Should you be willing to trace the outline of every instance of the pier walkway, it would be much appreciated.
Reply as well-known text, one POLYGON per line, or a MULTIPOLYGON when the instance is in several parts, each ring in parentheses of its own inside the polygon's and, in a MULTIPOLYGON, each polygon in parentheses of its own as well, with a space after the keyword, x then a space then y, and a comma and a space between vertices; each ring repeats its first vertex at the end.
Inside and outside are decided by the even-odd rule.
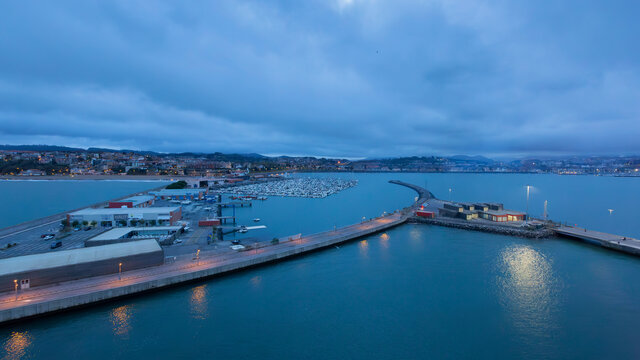
POLYGON ((281 241, 280 243, 240 252, 230 251, 201 251, 198 259, 193 259, 191 255, 160 266, 124 272, 121 278, 116 274, 83 279, 21 291, 17 293, 11 292, 0 293, 0 323, 64 310, 126 296, 235 271, 288 258, 335 245, 386 230, 404 223, 411 215, 412 210, 431 196, 429 192, 417 186, 400 182, 393 182, 399 185, 407 186, 417 191, 420 197, 413 205, 393 213, 337 229, 300 237, 299 239, 281 241))
POLYGON ((640 240, 632 238, 590 230, 583 228, 567 226, 562 226, 553 229, 556 234, 562 236, 577 239, 589 243, 624 252, 636 255, 640 255, 640 240))

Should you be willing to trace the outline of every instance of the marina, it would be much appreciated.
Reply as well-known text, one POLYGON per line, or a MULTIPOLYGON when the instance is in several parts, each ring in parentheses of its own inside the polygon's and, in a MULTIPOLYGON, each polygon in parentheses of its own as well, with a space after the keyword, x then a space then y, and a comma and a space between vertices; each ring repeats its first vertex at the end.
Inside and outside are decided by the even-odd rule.
POLYGON ((316 198, 324 198, 350 188, 356 186, 358 182, 357 180, 349 180, 334 178, 308 178, 297 178, 233 187, 222 190, 228 194, 232 194, 242 196, 274 196, 293 197, 316 198))

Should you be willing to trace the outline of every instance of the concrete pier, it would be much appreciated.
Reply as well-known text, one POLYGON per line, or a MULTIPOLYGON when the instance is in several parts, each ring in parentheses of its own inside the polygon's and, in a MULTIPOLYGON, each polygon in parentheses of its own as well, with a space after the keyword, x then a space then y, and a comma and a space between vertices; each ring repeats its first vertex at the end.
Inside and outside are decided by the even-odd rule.
POLYGON ((640 240, 628 237, 589 230, 584 228, 565 226, 561 226, 552 230, 559 236, 568 237, 592 244, 619 251, 635 255, 640 255, 640 240))
POLYGON ((205 278, 285 259, 325 248, 383 231, 404 223, 409 218, 416 207, 427 199, 430 193, 422 188, 407 183, 395 182, 400 185, 407 186, 417 191, 419 195, 418 201, 413 205, 390 214, 334 230, 305 236, 299 238, 241 252, 233 252, 221 255, 200 252, 197 260, 193 260, 190 256, 159 266, 125 272, 120 279, 117 274, 96 277, 66 282, 50 286, 43 286, 19 292, 10 292, 0 293, 0 323, 8 322, 30 317, 38 316, 119 298, 199 279, 205 278))

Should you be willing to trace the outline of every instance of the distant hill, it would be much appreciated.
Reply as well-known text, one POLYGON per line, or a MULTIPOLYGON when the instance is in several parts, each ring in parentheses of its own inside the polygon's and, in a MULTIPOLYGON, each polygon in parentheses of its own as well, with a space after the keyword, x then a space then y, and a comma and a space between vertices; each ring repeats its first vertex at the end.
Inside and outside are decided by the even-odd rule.
POLYGON ((85 150, 81 148, 75 148, 62 146, 50 145, 0 145, 0 150, 11 151, 11 150, 28 151, 70 151, 68 152, 75 151, 73 152, 81 151, 85 150))
POLYGON ((451 160, 456 161, 476 162, 479 163, 492 163, 495 161, 494 160, 487 158, 483 156, 474 156, 460 155, 456 155, 448 158, 451 160))

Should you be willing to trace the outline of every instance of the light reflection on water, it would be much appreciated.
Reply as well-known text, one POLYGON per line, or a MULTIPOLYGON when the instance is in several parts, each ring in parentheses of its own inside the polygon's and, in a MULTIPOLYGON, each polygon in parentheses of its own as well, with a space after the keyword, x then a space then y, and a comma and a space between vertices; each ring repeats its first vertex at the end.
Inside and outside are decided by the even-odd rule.
POLYGON ((204 320, 209 317, 208 307, 207 292, 208 294, 207 284, 195 287, 191 290, 190 305, 192 317, 196 319, 204 320))
POLYGON ((368 251, 369 245, 367 241, 368 240, 361 240, 358 244, 360 255, 364 258, 368 258, 368 251))
POLYGON ((120 336, 127 336, 131 327, 130 320, 131 319, 132 307, 129 305, 124 305, 113 309, 110 315, 111 322, 113 327, 114 334, 120 336))
POLYGON ((554 317, 558 304, 558 296, 557 282, 550 262, 544 255, 528 246, 514 245, 504 249, 499 256, 499 267, 501 272, 498 278, 498 284, 500 291, 500 300, 508 309, 515 328, 527 335, 551 336, 550 331, 557 327, 554 317))
POLYGON ((259 275, 255 275, 257 276, 253 276, 250 280, 251 283, 254 288, 259 288, 261 284, 262 280, 262 277, 259 275))
POLYGON ((388 241, 390 237, 387 233, 384 233, 380 235, 380 244, 381 244, 384 249, 385 247, 385 249, 389 247, 389 241, 388 241))
POLYGON ((5 355, 3 358, 8 360, 19 359, 23 358, 26 354, 26 350, 31 344, 32 340, 30 334, 27 332, 12 332, 10 336, 6 341, 4 345, 4 349, 5 355))

